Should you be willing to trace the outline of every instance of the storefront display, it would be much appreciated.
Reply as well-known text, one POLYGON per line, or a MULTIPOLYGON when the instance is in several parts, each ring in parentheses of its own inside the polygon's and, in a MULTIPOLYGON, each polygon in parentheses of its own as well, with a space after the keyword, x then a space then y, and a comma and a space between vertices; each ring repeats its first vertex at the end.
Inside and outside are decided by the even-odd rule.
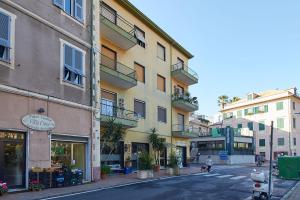
POLYGON ((25 134, 20 132, 0 131, 0 180, 7 183, 8 188, 17 188, 25 186, 25 162, 26 158, 25 143, 25 134))

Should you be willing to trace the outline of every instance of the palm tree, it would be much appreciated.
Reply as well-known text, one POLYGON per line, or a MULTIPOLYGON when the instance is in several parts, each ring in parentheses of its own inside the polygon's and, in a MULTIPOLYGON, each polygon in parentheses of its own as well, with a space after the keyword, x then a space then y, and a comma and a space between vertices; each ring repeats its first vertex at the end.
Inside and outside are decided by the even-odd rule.
POLYGON ((218 105, 221 106, 222 109, 224 109, 224 105, 229 102, 229 97, 226 95, 222 95, 218 97, 218 105))
POLYGON ((231 102, 236 102, 242 99, 236 96, 232 98, 231 102))

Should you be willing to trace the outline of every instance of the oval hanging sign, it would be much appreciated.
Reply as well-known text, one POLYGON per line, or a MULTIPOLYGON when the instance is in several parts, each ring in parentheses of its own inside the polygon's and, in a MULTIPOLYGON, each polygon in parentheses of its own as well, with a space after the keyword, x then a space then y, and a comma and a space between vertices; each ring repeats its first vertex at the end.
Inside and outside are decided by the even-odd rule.
POLYGON ((50 118, 46 116, 35 114, 30 114, 32 115, 27 115, 22 118, 22 123, 27 127, 33 130, 42 131, 49 131, 54 129, 55 127, 55 122, 50 118))

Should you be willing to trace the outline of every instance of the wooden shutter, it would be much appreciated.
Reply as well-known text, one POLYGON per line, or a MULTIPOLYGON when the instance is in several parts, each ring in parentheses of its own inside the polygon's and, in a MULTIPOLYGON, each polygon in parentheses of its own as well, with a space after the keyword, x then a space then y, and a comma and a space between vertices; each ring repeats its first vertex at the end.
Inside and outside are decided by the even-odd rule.
POLYGON ((0 44, 1 46, 10 47, 10 20, 11 22, 10 16, 7 15, 1 12, 0 13, 0 44))
POLYGON ((64 9, 64 0, 53 0, 53 4, 62 9, 64 9))
POLYGON ((117 16, 117 12, 109 6, 106 4, 102 2, 101 11, 102 16, 103 16, 110 21, 115 24, 117 23, 116 16, 117 16))
POLYGON ((74 7, 75 13, 75 18, 78 19, 78 20, 83 22, 83 0, 75 0, 75 9, 74 7))
POLYGON ((165 61, 165 46, 164 48, 161 44, 157 43, 157 56, 161 59, 165 61))
POLYGON ((137 76, 137 80, 143 83, 145 83, 145 67, 143 67, 143 66, 136 63, 134 63, 134 65, 136 72, 137 76))
POLYGON ((157 75, 157 89, 161 91, 165 92, 166 87, 165 86, 165 78, 163 76, 157 75))
POLYGON ((117 96, 116 93, 110 92, 103 90, 101 90, 101 98, 113 101, 113 102, 117 102, 116 101, 117 96))
POLYGON ((116 65, 117 61, 116 62, 117 57, 117 53, 114 51, 104 46, 102 46, 101 51, 101 52, 103 56, 101 58, 101 64, 103 64, 105 66, 115 70, 116 69, 116 65))

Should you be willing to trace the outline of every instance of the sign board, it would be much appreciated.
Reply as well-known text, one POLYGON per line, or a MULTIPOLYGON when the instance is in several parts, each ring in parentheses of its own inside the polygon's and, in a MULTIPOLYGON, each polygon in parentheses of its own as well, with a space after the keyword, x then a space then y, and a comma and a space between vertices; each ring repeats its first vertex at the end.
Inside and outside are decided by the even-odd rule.
POLYGON ((220 151, 219 154, 220 160, 228 160, 228 151, 220 151))
POLYGON ((46 116, 35 114, 30 114, 32 115, 27 115, 22 118, 22 122, 24 125, 25 126, 33 130, 40 131, 50 131, 54 129, 55 127, 55 122, 50 118, 46 116))

